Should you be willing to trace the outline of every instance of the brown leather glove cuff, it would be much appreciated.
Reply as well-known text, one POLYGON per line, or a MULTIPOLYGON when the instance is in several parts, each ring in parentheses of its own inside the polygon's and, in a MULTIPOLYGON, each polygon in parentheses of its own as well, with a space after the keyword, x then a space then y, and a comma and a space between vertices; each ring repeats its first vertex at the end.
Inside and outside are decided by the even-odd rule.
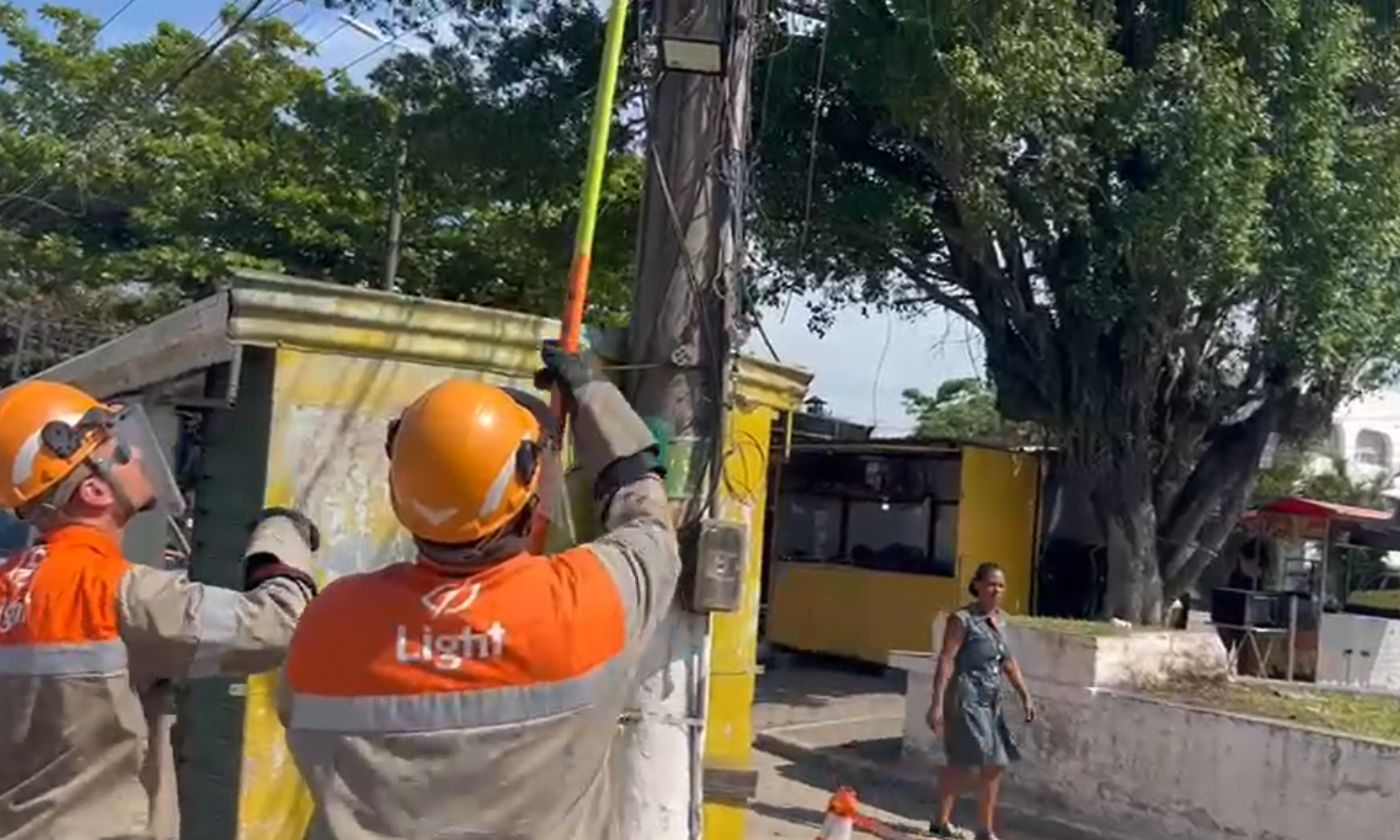
POLYGON ((279 577, 288 578, 295 581, 304 587, 313 598, 319 592, 313 578, 305 572, 278 560, 272 554, 250 556, 247 562, 245 574, 244 591, 251 591, 268 581, 279 577))

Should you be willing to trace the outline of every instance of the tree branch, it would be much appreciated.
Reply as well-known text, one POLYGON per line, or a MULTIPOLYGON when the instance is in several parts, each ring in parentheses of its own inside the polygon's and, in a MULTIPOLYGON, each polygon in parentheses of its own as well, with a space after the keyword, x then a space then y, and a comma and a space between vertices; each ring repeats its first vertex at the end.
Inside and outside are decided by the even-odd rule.
POLYGON ((1180 492, 1178 500, 1160 531, 1160 541, 1165 551, 1161 553, 1163 580, 1180 578, 1199 551, 1198 537, 1209 518, 1238 486, 1242 480, 1249 480, 1270 434, 1279 426, 1297 399, 1297 390, 1289 389, 1267 399, 1249 418, 1224 429, 1212 440, 1180 492))

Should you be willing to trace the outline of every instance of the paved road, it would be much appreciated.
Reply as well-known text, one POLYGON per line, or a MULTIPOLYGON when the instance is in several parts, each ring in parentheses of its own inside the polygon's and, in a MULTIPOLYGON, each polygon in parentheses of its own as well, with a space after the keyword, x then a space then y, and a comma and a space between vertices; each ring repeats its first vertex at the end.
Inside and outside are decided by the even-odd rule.
MULTIPOLYGON (((760 777, 757 798, 751 805, 747 834, 748 840, 811 840, 815 838, 831 791, 842 782, 818 768, 802 766, 757 749, 753 755, 760 777)), ((863 813, 896 826, 915 830, 920 826, 918 820, 928 806, 912 801, 898 790, 861 791, 863 813)))
MULTIPOLYGON (((927 785, 921 782, 922 772, 901 762, 903 703, 901 680, 888 674, 855 673, 837 668, 788 667, 772 670, 760 679, 754 714, 755 727, 761 734, 753 757, 760 776, 756 799, 750 809, 749 836, 753 840, 814 840, 831 792, 843 784, 856 786, 865 814, 919 836, 936 807, 931 768, 927 785)), ((1007 781, 1011 801, 1004 803, 998 816, 1001 840, 1105 840, 1105 835, 1065 822, 1064 815, 1043 813, 1038 806, 1016 802, 1014 773, 1007 781)), ((956 819, 962 826, 973 822, 971 797, 963 797, 956 819)))

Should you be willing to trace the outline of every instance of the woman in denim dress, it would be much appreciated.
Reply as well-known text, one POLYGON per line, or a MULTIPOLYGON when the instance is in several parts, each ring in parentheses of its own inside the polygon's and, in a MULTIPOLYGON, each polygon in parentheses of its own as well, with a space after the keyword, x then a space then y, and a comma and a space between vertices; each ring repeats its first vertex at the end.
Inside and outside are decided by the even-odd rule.
POLYGON ((977 780, 979 829, 976 840, 996 840, 994 818, 1002 771, 1020 756, 1004 717, 1001 691, 1003 672, 1021 698, 1027 724, 1035 718, 1034 704, 1018 666, 1004 639, 1004 620, 999 606, 1006 586, 1004 572, 995 564, 985 563, 977 568, 970 588, 975 601, 949 618, 935 674, 934 694, 928 716, 929 725, 943 740, 947 764, 940 773, 938 817, 931 823, 930 832, 934 837, 962 837, 961 832, 950 823, 958 793, 975 774, 977 780))

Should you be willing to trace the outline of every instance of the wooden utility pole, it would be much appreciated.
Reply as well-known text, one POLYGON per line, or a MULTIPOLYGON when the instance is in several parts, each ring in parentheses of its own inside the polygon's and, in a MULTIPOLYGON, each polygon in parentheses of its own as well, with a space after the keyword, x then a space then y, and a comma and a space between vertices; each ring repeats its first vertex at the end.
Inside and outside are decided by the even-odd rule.
POLYGON ((402 135, 402 117, 397 117, 394 123, 399 134, 397 141, 398 145, 393 167, 385 257, 382 286, 385 290, 394 291, 397 277, 401 246, 402 206, 408 146, 406 137, 402 135))
MULTIPOLYGON (((650 106, 648 133, 648 164, 639 243, 639 261, 629 333, 629 398, 642 416, 669 434, 667 485, 686 556, 686 535, 703 517, 716 515, 724 410, 732 359, 742 234, 740 224, 756 0, 654 0, 659 33, 675 32, 697 19, 726 20, 725 74, 705 75, 662 69, 650 106)), ((709 615, 687 611, 679 601, 666 616, 642 664, 644 681, 618 750, 622 836, 628 840, 676 840, 701 836, 703 724, 708 690, 709 615)), ((687 557, 687 578, 696 558, 687 557)))

